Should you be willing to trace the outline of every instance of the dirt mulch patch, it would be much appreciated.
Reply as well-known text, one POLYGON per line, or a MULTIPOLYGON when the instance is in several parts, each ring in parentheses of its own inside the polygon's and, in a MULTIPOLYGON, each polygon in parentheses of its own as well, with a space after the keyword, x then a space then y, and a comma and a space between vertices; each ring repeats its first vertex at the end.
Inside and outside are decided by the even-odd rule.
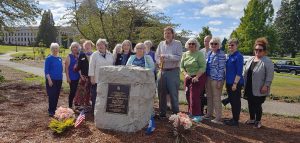
MULTIPOLYGON (((98 129, 94 126, 93 115, 87 114, 86 121, 78 128, 73 128, 60 135, 53 134, 53 132, 47 127, 51 119, 47 114, 48 104, 47 98, 44 87, 40 85, 36 85, 24 84, 18 81, 22 77, 26 76, 26 73, 18 73, 22 75, 9 76, 5 75, 8 81, 5 83, 0 85, 0 96, 6 97, 5 101, 0 103, 0 142, 85 142, 126 142, 130 143, 135 142, 151 142, 171 143, 175 141, 175 139, 172 135, 171 129, 172 127, 168 120, 156 120, 157 127, 152 135, 146 135, 144 130, 134 133, 124 133, 98 129)), ((300 121, 297 119, 264 115, 262 121, 264 127, 260 129, 255 129, 251 126, 245 125, 241 123, 239 127, 230 127, 223 125, 217 125, 205 120, 201 123, 194 124, 191 133, 185 136, 189 142, 274 142, 300 142, 300 121)), ((63 93, 62 93, 59 100, 58 106, 67 106, 68 95, 63 93)), ((248 113, 241 113, 241 122, 243 122, 249 118, 248 113)), ((227 118, 231 117, 230 111, 226 110, 222 114, 227 118)), ((186 111, 187 105, 180 105, 180 111, 186 111)), ((6 72, 7 68, 2 69, 2 66, 1 69, 10 75, 12 72, 6 72)), ((155 108, 157 111, 157 104, 155 104, 155 108)))

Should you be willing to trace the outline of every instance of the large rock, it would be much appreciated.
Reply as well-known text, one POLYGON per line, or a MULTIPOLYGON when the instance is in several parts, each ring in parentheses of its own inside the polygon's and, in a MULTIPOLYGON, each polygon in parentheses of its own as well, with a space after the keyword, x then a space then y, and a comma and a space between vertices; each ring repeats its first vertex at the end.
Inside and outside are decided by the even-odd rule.
POLYGON ((142 68, 138 67, 126 66, 106 66, 99 69, 99 73, 100 75, 98 80, 97 95, 95 109, 95 123, 97 128, 113 130, 125 132, 135 132, 141 129, 147 125, 151 115, 153 112, 153 105, 156 88, 155 84, 154 75, 152 71, 142 68), (117 85, 113 88, 120 90, 120 89, 125 88, 117 84, 128 85, 129 89, 129 98, 122 99, 123 94, 114 94, 113 97, 109 96, 108 98, 108 85, 117 85), (119 107, 123 108, 124 104, 117 104, 124 102, 126 103, 126 99, 128 99, 128 110, 121 112, 119 107), (112 106, 116 107, 118 108, 110 108, 112 106), (109 99, 109 103, 107 103, 107 99, 109 99), (111 106, 108 108, 107 110, 107 106, 111 106), (120 112, 118 113, 112 113, 114 112, 120 112))

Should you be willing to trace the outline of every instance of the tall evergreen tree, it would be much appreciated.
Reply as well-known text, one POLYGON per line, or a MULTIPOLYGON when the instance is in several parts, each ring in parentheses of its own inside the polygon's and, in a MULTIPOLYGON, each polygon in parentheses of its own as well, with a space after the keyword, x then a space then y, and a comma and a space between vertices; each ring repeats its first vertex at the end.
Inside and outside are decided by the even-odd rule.
POLYGON ((221 44, 222 44, 221 49, 222 50, 227 52, 226 46, 227 44, 228 39, 226 38, 224 38, 221 44))
POLYGON ((57 32, 53 18, 53 16, 50 10, 47 11, 45 10, 42 16, 42 19, 39 28, 38 35, 37 33, 36 45, 38 45, 41 41, 47 47, 49 47, 52 42, 56 42, 57 32))
POLYGON ((295 57, 296 53, 300 51, 300 32, 299 34, 300 28, 300 0, 282 0, 281 2, 281 6, 277 13, 277 15, 275 21, 275 27, 278 37, 278 41, 280 41, 278 44, 280 48, 279 49, 281 55, 283 56, 284 53, 291 54, 292 57, 295 57))
POLYGON ((204 48, 204 40, 205 36, 210 35, 212 35, 211 31, 210 31, 208 26, 204 27, 202 27, 202 30, 199 34, 197 38, 197 39, 199 43, 201 48, 204 48))
POLYGON ((272 4, 272 0, 250 0, 247 6, 244 10, 244 15, 240 20, 240 24, 236 30, 235 29, 231 35, 231 38, 238 38, 240 42, 240 51, 244 53, 245 54, 251 54, 254 43, 257 38, 262 37, 267 37, 270 43, 269 47, 273 47, 276 45, 276 41, 271 41, 274 40, 270 38, 274 32, 272 32, 272 23, 274 12, 273 6, 272 4))

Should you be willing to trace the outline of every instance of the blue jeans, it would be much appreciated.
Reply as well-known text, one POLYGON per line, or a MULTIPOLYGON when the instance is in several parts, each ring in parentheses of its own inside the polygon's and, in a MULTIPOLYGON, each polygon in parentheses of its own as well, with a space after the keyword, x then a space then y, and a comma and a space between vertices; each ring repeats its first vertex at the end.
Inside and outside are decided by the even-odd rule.
POLYGON ((46 89, 48 97, 49 105, 48 111, 49 115, 54 115, 55 113, 58 101, 61 88, 62 84, 62 80, 52 80, 53 84, 52 87, 49 86, 48 81, 46 78, 46 89))
POLYGON ((173 115, 179 112, 179 106, 178 95, 180 80, 179 73, 180 75, 179 68, 174 68, 176 69, 165 71, 159 71, 158 74, 158 80, 157 78, 158 86, 158 90, 159 104, 160 116, 164 116, 166 115, 167 107, 167 94, 169 94, 171 99, 171 103, 173 115))
POLYGON ((92 97, 91 95, 92 105, 92 113, 94 113, 95 105, 97 94, 97 84, 95 84, 91 86, 91 93, 92 97))

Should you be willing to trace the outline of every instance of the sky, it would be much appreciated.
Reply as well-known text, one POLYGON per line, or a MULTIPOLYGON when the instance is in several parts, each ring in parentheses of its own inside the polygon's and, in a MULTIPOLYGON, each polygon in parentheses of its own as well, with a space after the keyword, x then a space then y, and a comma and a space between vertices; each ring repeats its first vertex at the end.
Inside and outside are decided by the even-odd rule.
MULTIPOLYGON (((171 18, 171 22, 179 25, 176 29, 177 32, 179 32, 183 29, 192 31, 193 35, 190 37, 195 37, 201 30, 203 26, 209 26, 211 31, 213 35, 222 38, 229 37, 231 32, 236 28, 237 28, 240 22, 240 19, 243 15, 243 10, 246 6, 249 0, 150 0, 152 1, 149 5, 153 11, 158 11, 163 13, 171 18)), ((61 19, 67 12, 67 8, 72 4, 73 0, 39 0, 39 7, 43 9, 49 9, 52 11, 56 25, 65 25, 66 20, 61 19)), ((272 0, 275 13, 279 9, 281 0, 272 0)), ((40 21, 40 19, 37 20, 40 21)))

